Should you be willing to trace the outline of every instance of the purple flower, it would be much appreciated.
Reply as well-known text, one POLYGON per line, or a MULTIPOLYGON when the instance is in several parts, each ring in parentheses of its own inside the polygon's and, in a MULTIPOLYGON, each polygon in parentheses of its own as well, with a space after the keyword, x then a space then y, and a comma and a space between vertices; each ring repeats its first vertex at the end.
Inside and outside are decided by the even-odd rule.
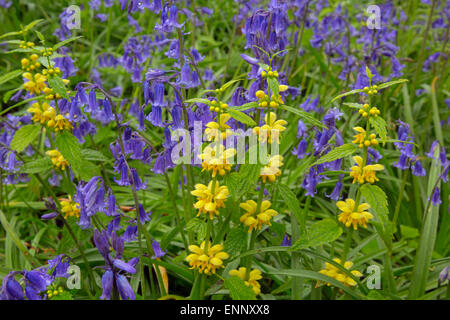
POLYGON ((152 258, 154 259, 163 257, 166 253, 166 252, 161 249, 160 245, 157 241, 153 241, 152 243, 152 247, 154 252, 154 256, 152 258))

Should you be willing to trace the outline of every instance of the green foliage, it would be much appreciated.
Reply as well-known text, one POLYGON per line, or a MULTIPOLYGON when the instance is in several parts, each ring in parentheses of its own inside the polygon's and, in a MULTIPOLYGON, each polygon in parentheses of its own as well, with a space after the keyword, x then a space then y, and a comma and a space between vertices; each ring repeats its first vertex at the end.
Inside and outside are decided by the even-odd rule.
POLYGON ((11 149, 16 150, 14 151, 20 152, 30 145, 38 135, 41 129, 39 125, 26 125, 17 130, 12 141, 11 142, 11 149))
POLYGON ((243 280, 236 276, 231 276, 233 277, 226 278, 224 281, 224 286, 229 289, 230 295, 233 300, 256 300, 255 294, 254 293, 250 286, 246 285, 243 280))
POLYGON ((336 240, 341 235, 343 231, 341 227, 334 220, 330 219, 323 219, 323 220, 316 222, 307 230, 307 234, 301 236, 299 240, 295 242, 292 246, 292 250, 298 250, 322 245, 336 240))

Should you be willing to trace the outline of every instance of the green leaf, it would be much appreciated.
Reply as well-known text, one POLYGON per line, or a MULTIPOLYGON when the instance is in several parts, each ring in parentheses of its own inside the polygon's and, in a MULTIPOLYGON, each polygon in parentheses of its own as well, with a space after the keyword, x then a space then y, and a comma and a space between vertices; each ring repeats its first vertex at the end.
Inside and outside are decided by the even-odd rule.
MULTIPOLYGON (((427 189, 427 205, 423 217, 423 222, 419 244, 419 246, 415 258, 414 267, 411 279, 411 286, 408 299, 416 299, 424 295, 428 285, 428 276, 436 240, 436 236, 438 228, 439 216, 439 204, 433 206, 430 202, 433 193, 435 189, 440 187, 440 182, 441 168, 439 162, 439 154, 440 148, 435 148, 433 154, 434 158, 430 170, 427 189)), ((443 209, 447 212, 447 207, 443 209)))
POLYGON ((241 228, 234 228, 230 230, 224 243, 224 249, 230 256, 234 256, 238 254, 244 250, 246 245, 246 241, 248 232, 245 230, 241 228))
POLYGON ((231 117, 242 123, 252 126, 255 126, 256 124, 254 120, 252 119, 247 115, 239 111, 229 108, 228 111, 231 117))
POLYGON ((26 26, 25 27, 23 30, 23 31, 27 31, 31 29, 39 23, 45 19, 38 19, 36 20, 35 20, 30 23, 26 26))
POLYGON ((251 287, 246 285, 243 280, 236 276, 231 276, 233 277, 226 278, 224 281, 224 285, 228 290, 229 288, 230 295, 233 300, 256 300, 256 298, 255 294, 251 288, 251 287))
POLYGON ((54 44, 53 50, 55 51, 59 48, 66 45, 67 44, 78 39, 82 38, 82 36, 74 36, 76 37, 72 37, 56 44, 55 46, 54 44))
POLYGON ((375 130, 377 134, 381 139, 384 142, 386 142, 387 132, 387 126, 386 122, 382 117, 378 116, 376 117, 369 117, 369 120, 370 124, 375 130))
POLYGON ((53 77, 48 79, 48 84, 49 82, 50 87, 54 89, 56 93, 57 93, 62 97, 66 99, 69 99, 69 97, 67 93, 67 89, 64 83, 60 77, 54 76, 53 77))
POLYGON ((239 173, 237 186, 235 192, 235 199, 239 199, 239 198, 250 190, 253 189, 259 177, 260 173, 261 166, 257 164, 245 164, 241 166, 239 173))
POLYGON ((354 89, 356 90, 352 90, 348 92, 346 92, 337 96, 330 101, 329 103, 331 103, 337 100, 346 96, 351 95, 362 92, 364 91, 361 89, 354 89))
POLYGON ((51 296, 53 297, 48 300, 73 300, 73 298, 72 294, 68 291, 65 291, 55 296, 51 296))
POLYGON ((189 231, 193 231, 197 233, 197 236, 199 240, 204 240, 204 239, 206 235, 206 224, 202 219, 196 218, 192 218, 186 225, 186 230, 189 231))
POLYGON ((311 167, 315 165, 333 161, 339 159, 346 157, 350 155, 351 155, 358 150, 358 146, 354 144, 345 144, 335 148, 319 159, 314 163, 311 166, 311 167))
POLYGON ((99 151, 91 149, 83 149, 81 152, 81 157, 86 160, 93 161, 99 161, 106 162, 110 160, 106 157, 99 151))
POLYGON ((389 220, 389 216, 388 205, 387 197, 384 191, 379 187, 375 185, 368 184, 364 184, 360 189, 362 195, 367 202, 371 207, 371 209, 374 213, 376 220, 379 224, 374 224, 378 232, 388 248, 390 248, 392 240, 391 228, 389 220))
POLYGON ((398 80, 392 81, 385 83, 380 84, 378 85, 378 89, 381 89, 389 87, 393 85, 401 83, 407 82, 410 80, 404 79, 400 79, 398 80))
POLYGON ((221 86, 220 90, 223 92, 224 91, 233 84, 239 81, 241 81, 241 79, 235 79, 233 80, 232 80, 228 82, 221 86))
POLYGON ((355 103, 344 103, 342 104, 352 108, 359 109, 363 107, 363 104, 355 103))
POLYGON ((19 152, 23 151, 38 135, 40 131, 40 125, 24 125, 24 126, 17 130, 15 134, 11 143, 11 149, 19 152))
POLYGON ((333 241, 337 239, 343 232, 341 227, 337 224, 335 220, 331 219, 324 219, 313 224, 308 230, 306 235, 300 237, 298 241, 292 245, 292 250, 297 250, 322 245, 333 241))
POLYGON ((34 30, 34 31, 41 42, 42 43, 44 43, 45 39, 42 33, 37 30, 34 30))
POLYGON ((23 70, 18 69, 2 75, 0 78, 0 85, 8 81, 17 77, 23 73, 23 70))
POLYGON ((244 104, 240 106, 235 106, 228 108, 238 111, 244 111, 249 109, 258 107, 258 103, 254 101, 252 102, 251 102, 244 104))
POLYGON ((326 128, 326 126, 316 119, 313 115, 302 110, 291 107, 289 106, 283 105, 278 108, 288 111, 297 115, 304 121, 317 127, 326 128))
POLYGON ((366 64, 366 74, 369 79, 369 80, 373 78, 373 75, 371 71, 366 64))
POLYGON ((55 138, 55 144, 58 150, 62 155, 69 163, 74 171, 81 173, 81 169, 86 170, 83 167, 83 162, 81 156, 81 146, 76 137, 70 133, 66 131, 64 131, 55 138))
POLYGON ((272 95, 273 95, 276 97, 278 97, 279 93, 279 83, 277 79, 273 77, 267 77, 267 79, 268 85, 272 95))
POLYGON ((36 160, 29 162, 25 163, 20 169, 21 172, 24 173, 32 174, 37 173, 41 173, 45 172, 49 170, 53 167, 53 165, 49 157, 43 157, 45 158, 40 158, 36 160))
POLYGON ((184 101, 187 103, 202 103, 208 105, 212 104, 211 103, 211 101, 207 99, 201 98, 194 98, 190 99, 184 101))
POLYGON ((304 216, 303 218, 303 211, 301 210, 299 202, 296 196, 293 192, 289 187, 285 185, 280 183, 281 184, 278 184, 279 193, 280 193, 290 212, 295 215, 296 218, 300 226, 303 235, 304 234, 306 233, 306 227, 304 223, 306 220, 304 216))
POLYGON ((92 177, 101 175, 100 174, 100 170, 98 166, 91 162, 84 159, 82 161, 81 159, 81 164, 80 168, 75 167, 71 167, 73 168, 75 173, 79 175, 81 179, 85 181, 89 181, 92 177))

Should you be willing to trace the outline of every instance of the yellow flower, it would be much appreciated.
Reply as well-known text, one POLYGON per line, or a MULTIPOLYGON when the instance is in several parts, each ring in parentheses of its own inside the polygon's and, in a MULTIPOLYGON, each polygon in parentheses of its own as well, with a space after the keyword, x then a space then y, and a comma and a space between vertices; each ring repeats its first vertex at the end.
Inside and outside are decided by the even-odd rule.
POLYGON ((60 203, 62 207, 61 210, 64 215, 66 219, 70 216, 73 216, 79 219, 80 215, 79 203, 72 201, 72 199, 70 195, 69 194, 69 199, 61 199, 60 203))
POLYGON ((248 279, 246 277, 246 269, 245 267, 241 267, 238 269, 234 269, 229 272, 230 276, 236 276, 243 280, 247 286, 251 286, 253 291, 256 295, 260 294, 261 290, 260 289, 261 287, 258 281, 258 280, 262 279, 261 271, 257 269, 253 269, 249 274, 248 279))
MULTIPOLYGON (((335 266, 331 264, 326 262, 325 265, 325 269, 318 271, 321 273, 328 276, 333 278, 341 282, 347 286, 356 286, 357 284, 355 280, 354 280, 335 266)), ((353 262, 347 261, 344 264, 344 268, 348 270, 350 270, 353 266, 353 262)), ((362 275, 359 271, 355 270, 353 270, 349 272, 354 275, 356 277, 361 277, 362 275)), ((333 259, 333 260, 337 263, 342 265, 341 260, 337 258, 333 259)), ((332 284, 328 283, 326 284, 329 286, 332 284)))
POLYGON ((222 113, 219 118, 219 122, 210 122, 206 125, 205 134, 208 141, 216 141, 218 138, 220 133, 221 139, 225 140, 226 137, 232 134, 231 130, 230 129, 231 127, 225 123, 232 117, 227 113, 222 113))
POLYGON ((254 229, 261 229, 262 225, 267 225, 271 226, 271 219, 278 214, 276 210, 270 209, 271 202, 267 200, 262 201, 259 213, 256 213, 257 205, 256 201, 249 200, 244 203, 240 203, 240 207, 246 211, 248 211, 240 217, 240 221, 249 228, 248 232, 250 232, 254 229))
POLYGON ((364 203, 358 206, 357 211, 354 211, 355 207, 355 201, 352 199, 346 199, 346 201, 339 201, 336 203, 337 207, 343 212, 339 215, 338 220, 343 223, 346 227, 350 227, 352 224, 355 231, 358 225, 362 226, 367 227, 367 222, 374 216, 365 210, 370 209, 370 204, 364 203))
POLYGON ((213 219, 214 214, 218 215, 219 213, 218 209, 225 207, 225 201, 229 194, 229 189, 225 186, 221 186, 217 180, 214 189, 214 195, 212 189, 213 181, 209 181, 208 187, 202 184, 196 184, 195 189, 190 193, 195 196, 196 196, 198 201, 194 205, 194 207, 199 210, 197 216, 198 216, 202 213, 209 214, 209 218, 213 219))
POLYGON ((31 73, 27 72, 23 73, 23 77, 29 81, 25 82, 24 84, 24 88, 31 93, 40 94, 47 86, 45 82, 46 80, 47 82, 47 77, 39 73, 37 73, 33 76, 31 73))
POLYGON ((197 269, 199 273, 210 274, 215 274, 217 268, 224 268, 223 261, 229 258, 229 254, 223 251, 223 246, 219 244, 212 246, 209 240, 206 244, 204 240, 200 246, 194 245, 189 245, 189 250, 194 253, 188 255, 185 260, 188 262, 192 269, 197 269))
POLYGON ((261 127, 254 127, 253 131, 259 136, 259 140, 262 142, 268 141, 268 143, 272 143, 272 138, 279 144, 279 139, 282 131, 287 130, 284 126, 288 123, 284 120, 277 120, 277 116, 274 112, 270 112, 265 115, 265 122, 266 124, 261 127))
POLYGON ((61 170, 65 170, 65 168, 69 166, 69 164, 60 153, 58 150, 54 149, 55 150, 50 150, 46 152, 46 155, 50 156, 52 162, 55 167, 61 169, 61 170))
POLYGON ((280 155, 277 155, 270 157, 267 166, 264 167, 261 174, 260 175, 264 183, 265 183, 267 179, 271 182, 275 181, 277 177, 281 175, 281 170, 278 168, 283 165, 282 160, 283 162, 283 157, 280 155))
POLYGON ((226 174, 226 171, 231 171, 231 161, 228 160, 236 155, 236 150, 233 148, 227 149, 221 144, 217 146, 212 144, 211 146, 207 146, 203 151, 203 153, 198 157, 203 160, 202 166, 203 170, 212 171, 212 177, 214 178, 218 172, 222 176, 226 174))
POLYGON ((59 114, 52 119, 47 122, 48 126, 55 129, 55 131, 72 130, 72 124, 65 118, 60 114, 59 114))
POLYGON ((364 128, 357 126, 359 127, 355 127, 352 129, 359 133, 353 137, 356 139, 352 141, 353 143, 358 144, 359 144, 361 148, 366 136, 366 132, 364 128))
POLYGON ((375 181, 379 181, 379 180, 376 176, 375 171, 379 171, 384 170, 384 166, 379 164, 369 165, 363 167, 363 159, 359 156, 354 156, 353 158, 356 163, 356 166, 351 167, 351 169, 350 176, 354 178, 352 183, 355 183, 357 181, 361 184, 365 182, 374 183, 375 181))

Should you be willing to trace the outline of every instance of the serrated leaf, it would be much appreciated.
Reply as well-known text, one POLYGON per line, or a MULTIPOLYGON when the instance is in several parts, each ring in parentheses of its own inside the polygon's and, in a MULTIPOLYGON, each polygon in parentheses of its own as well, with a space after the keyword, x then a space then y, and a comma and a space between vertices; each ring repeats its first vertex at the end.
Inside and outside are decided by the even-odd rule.
POLYGON ((73 297, 71 293, 67 291, 65 291, 55 296, 51 296, 53 297, 48 300, 73 300, 73 297))
POLYGON ((236 276, 231 276, 233 277, 226 278, 224 281, 224 286, 229 290, 231 298, 234 300, 256 300, 256 296, 251 287, 246 285, 243 280, 236 276))
POLYGON ((354 89, 356 90, 352 90, 339 95, 332 99, 329 103, 331 103, 337 100, 338 99, 342 98, 346 96, 351 95, 362 92, 364 91, 361 89, 354 89))
POLYGON ((280 108, 295 114, 299 116, 303 121, 313 125, 317 127, 324 128, 324 129, 327 127, 313 116, 313 115, 302 110, 297 109, 289 106, 283 105, 280 108))
POLYGON ((56 44, 53 48, 54 52, 55 51, 59 48, 63 46, 80 38, 82 38, 82 36, 74 36, 76 37, 72 37, 56 44))
POLYGON ((24 150, 38 135, 40 131, 40 125, 24 125, 24 126, 17 130, 10 145, 11 149, 20 152, 24 150))
POLYGON ((39 173, 45 172, 49 170, 53 167, 53 165, 49 157, 45 157, 36 160, 25 163, 20 169, 21 172, 30 174, 39 173))
POLYGON ((344 103, 342 104, 352 108, 359 109, 363 107, 363 104, 355 103, 344 103))
POLYGON ((60 77, 53 76, 53 77, 48 79, 48 84, 49 82, 50 87, 54 89, 56 93, 57 93, 62 97, 66 99, 69 99, 69 96, 67 94, 67 89, 64 83, 60 77))
POLYGON ((348 156, 351 155, 358 150, 358 146, 354 144, 345 144, 340 146, 333 149, 325 155, 316 161, 311 167, 318 164, 334 161, 348 156))
POLYGON ((276 78, 270 77, 268 77, 267 80, 269 89, 270 89, 272 95, 275 95, 273 96, 278 97, 279 93, 279 84, 276 78))
POLYGON ((376 117, 370 117, 369 120, 370 124, 375 130, 377 134, 381 139, 384 142, 386 142, 387 132, 387 126, 386 122, 382 117, 378 116, 376 117))
POLYGON ((406 79, 400 79, 398 80, 392 81, 385 83, 380 84, 378 85, 378 89, 383 89, 391 86, 397 84, 402 83, 410 81, 406 79))
POLYGON ((23 73, 23 70, 18 69, 2 75, 0 78, 0 85, 8 81, 17 77, 23 73))
POLYGON ((337 224, 335 220, 331 219, 324 219, 315 223, 307 230, 307 234, 300 237, 301 238, 292 245, 292 250, 298 250, 321 245, 331 242, 337 239, 342 233, 342 228, 337 224))
POLYGON ((251 126, 255 126, 256 124, 254 120, 244 113, 241 112, 233 109, 228 109, 228 113, 229 113, 231 117, 240 122, 251 126))
POLYGON ((24 27, 23 31, 27 31, 31 29, 39 23, 45 19, 38 19, 36 20, 35 20, 30 23, 24 27))
POLYGON ((253 189, 259 177, 260 173, 260 165, 256 164, 245 164, 241 166, 238 176, 238 180, 235 192, 235 199, 239 199, 243 195, 249 191, 247 190, 253 189))
POLYGON ((231 257, 235 256, 240 253, 245 249, 247 236, 248 232, 245 230, 241 228, 235 228, 230 230, 224 243, 224 249, 231 257))
POLYGON ((84 172, 85 170, 82 165, 81 150, 81 146, 76 137, 70 133, 66 131, 58 135, 55 140, 55 144, 58 150, 62 155, 69 163, 74 171, 81 173, 80 170, 82 167, 84 172))
POLYGON ((207 99, 201 98, 194 98, 190 99, 184 101, 187 103, 202 103, 208 105, 212 104, 211 103, 211 101, 207 99))
POLYGON ((254 101, 252 102, 251 102, 244 104, 240 106, 235 106, 229 108, 235 110, 240 111, 244 111, 249 109, 258 107, 258 103, 254 101))
POLYGON ((378 226, 376 225, 377 230, 383 240, 388 247, 390 247, 391 239, 391 233, 392 229, 389 225, 389 213, 388 206, 387 197, 384 191, 379 187, 375 185, 368 184, 364 184, 360 189, 362 195, 367 202, 371 207, 371 211, 373 212, 377 222, 379 222, 378 226))
POLYGON ((91 161, 99 161, 106 162, 110 160, 106 157, 99 151, 91 149, 84 149, 81 151, 81 155, 83 159, 91 161))

